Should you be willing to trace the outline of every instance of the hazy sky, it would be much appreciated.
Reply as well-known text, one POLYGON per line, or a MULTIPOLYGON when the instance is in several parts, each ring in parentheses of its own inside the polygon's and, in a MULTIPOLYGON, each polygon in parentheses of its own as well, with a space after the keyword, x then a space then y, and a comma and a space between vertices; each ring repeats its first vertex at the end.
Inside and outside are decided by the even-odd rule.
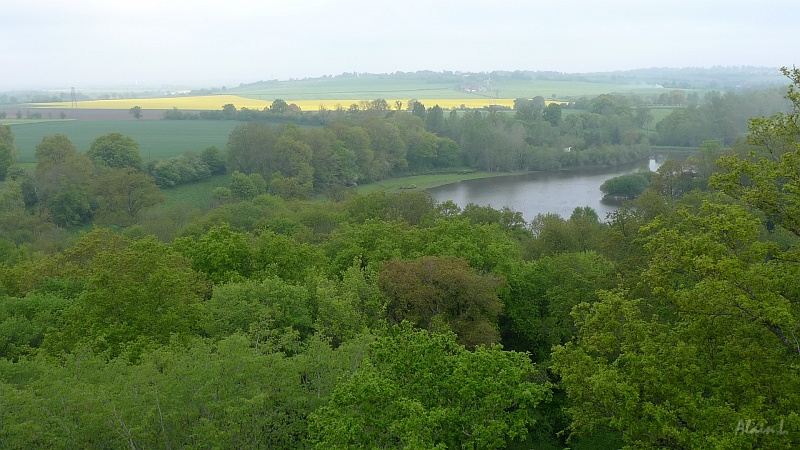
POLYGON ((315 77, 350 72, 540 70, 567 72, 609 71, 654 67, 766 66, 775 67, 800 64, 800 39, 797 32, 800 9, 799 0, 461 0, 126 0, 0 0, 0 90, 35 88, 87 88, 112 85, 127 88, 181 84, 190 87, 232 86, 261 80, 315 77))

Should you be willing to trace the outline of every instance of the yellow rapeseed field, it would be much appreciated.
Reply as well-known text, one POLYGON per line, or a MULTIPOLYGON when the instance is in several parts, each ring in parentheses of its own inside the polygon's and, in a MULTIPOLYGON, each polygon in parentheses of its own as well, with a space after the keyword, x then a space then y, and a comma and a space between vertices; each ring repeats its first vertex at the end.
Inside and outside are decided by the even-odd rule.
MULTIPOLYGON (((98 100, 77 102, 77 109, 118 109, 127 110, 137 105, 145 110, 167 110, 175 108, 182 110, 221 110, 224 105, 232 104, 238 109, 244 108, 262 110, 272 104, 272 100, 261 100, 232 95, 210 95, 206 96, 188 96, 153 98, 98 100)), ((495 105, 507 107, 513 107, 513 99, 478 99, 474 98, 456 99, 422 99, 418 100, 428 108, 437 105, 445 109, 456 109, 461 107, 472 108, 481 108, 486 106, 495 105)), ((288 104, 296 104, 303 111, 317 111, 321 109, 334 110, 340 108, 347 109, 353 104, 361 105, 362 100, 345 99, 335 100, 295 100, 285 99, 288 104)), ((65 103, 42 103, 35 106, 43 108, 62 108, 69 106, 65 103)), ((397 99, 387 99, 388 104, 393 110, 397 99)), ((407 100, 401 99, 404 109, 407 105, 407 100)))
MULTIPOLYGON (((234 95, 211 95, 207 96, 175 97, 99 100, 77 102, 77 109, 129 109, 135 106, 139 106, 143 109, 152 109, 167 110, 175 108, 182 110, 220 110, 226 104, 234 104, 237 108, 246 107, 252 109, 262 109, 270 105, 272 101, 250 99, 234 95)), ((69 107, 69 104, 61 103, 44 103, 36 105, 47 108, 62 107, 69 107)))

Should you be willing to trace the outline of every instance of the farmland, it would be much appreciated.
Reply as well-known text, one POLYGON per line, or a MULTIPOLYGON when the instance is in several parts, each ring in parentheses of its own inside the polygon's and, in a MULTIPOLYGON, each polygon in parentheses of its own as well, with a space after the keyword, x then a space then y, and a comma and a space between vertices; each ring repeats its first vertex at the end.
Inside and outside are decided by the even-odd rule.
POLYGON ((593 96, 613 92, 651 94, 663 92, 664 89, 641 83, 631 84, 597 83, 577 81, 502 78, 498 80, 467 80, 455 79, 445 82, 435 79, 430 80, 423 78, 400 79, 388 77, 373 76, 366 78, 345 77, 337 78, 264 82, 228 90, 228 93, 256 99, 273 100, 277 98, 297 100, 336 100, 345 98, 360 100, 366 100, 378 98, 407 100, 414 98, 421 100, 426 99, 447 99, 463 101, 475 100, 529 98, 541 96, 547 99, 564 99, 583 96, 593 96), (475 92, 468 92, 464 89, 469 89, 475 92))
MULTIPOLYGON (((643 95, 658 95, 666 89, 639 82, 624 84, 605 82, 502 78, 498 80, 454 77, 446 78, 372 76, 362 77, 342 77, 260 82, 215 92, 211 95, 171 95, 155 98, 134 98, 82 101, 76 104, 77 109, 128 110, 136 105, 145 110, 220 110, 224 104, 232 104, 236 107, 261 110, 269 106, 277 98, 297 105, 304 111, 316 111, 322 108, 331 110, 348 107, 366 100, 385 99, 393 109, 399 100, 405 106, 410 99, 416 99, 428 106, 438 105, 444 108, 480 108, 491 105, 512 106, 514 98, 531 98, 540 96, 550 101, 570 101, 586 95, 590 97, 613 92, 643 95)), ((38 108, 63 108, 69 106, 65 102, 57 103, 40 103, 29 105, 38 108)))
POLYGON ((235 121, 106 121, 56 120, 12 125, 20 162, 35 162, 34 149, 43 137, 58 134, 65 134, 79 150, 86 151, 95 137, 112 132, 118 132, 130 136, 139 143, 141 156, 145 159, 164 159, 190 151, 198 152, 207 147, 214 146, 225 148, 229 134, 240 123, 235 121))
MULTIPOLYGON (((145 98, 81 101, 76 103, 76 110, 122 110, 126 111, 137 105, 144 110, 169 110, 175 108, 182 110, 220 110, 226 104, 232 104, 238 109, 243 108, 261 110, 268 107, 272 104, 272 100, 263 100, 234 95, 206 95, 200 96, 145 98)), ((508 98, 491 98, 478 96, 466 97, 461 96, 456 98, 442 97, 416 97, 421 102, 427 106, 438 105, 447 109, 464 107, 469 108, 481 108, 492 105, 512 107, 514 99, 508 98)), ((317 111, 321 109, 334 110, 340 108, 346 109, 352 104, 358 104, 365 99, 352 95, 346 98, 326 99, 283 99, 289 103, 293 103, 300 107, 302 111, 317 111)), ((66 103, 44 103, 35 105, 37 109, 66 108, 66 103)), ((407 105, 408 98, 376 97, 386 99, 389 105, 394 109, 396 101, 401 101, 403 105, 407 105)))

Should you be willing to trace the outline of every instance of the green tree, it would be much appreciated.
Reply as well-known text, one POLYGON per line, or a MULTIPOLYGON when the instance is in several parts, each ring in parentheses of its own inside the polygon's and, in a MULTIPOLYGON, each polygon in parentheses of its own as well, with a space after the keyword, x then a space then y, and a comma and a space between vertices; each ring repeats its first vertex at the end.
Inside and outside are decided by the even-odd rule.
POLYGON ((549 361, 552 346, 570 342, 578 331, 571 314, 572 309, 581 302, 593 303, 598 300, 596 290, 613 287, 616 283, 614 263, 593 251, 564 253, 540 258, 534 261, 517 263, 507 276, 508 288, 502 291, 501 299, 504 306, 504 313, 501 322, 502 341, 505 348, 514 350, 531 352, 535 361, 549 361))
POLYGON ((277 142, 284 132, 283 128, 273 126, 263 122, 250 122, 239 126, 232 131, 228 139, 228 169, 232 171, 239 171, 245 174, 258 173, 266 180, 270 179, 275 172, 280 170, 277 166, 279 158, 277 154, 276 146, 277 142))
POLYGON ((221 150, 215 146, 211 146, 202 150, 200 154, 200 158, 208 167, 211 174, 222 174, 226 172, 226 167, 224 157, 221 150))
POLYGON ((286 112, 289 106, 285 100, 279 99, 275 99, 269 107, 269 111, 275 113, 282 114, 286 112))
POLYGON ((238 114, 238 111, 234 104, 224 104, 222 110, 222 114, 224 119, 228 120, 232 120, 236 118, 238 114))
POLYGON ((551 126, 556 127, 560 124, 562 117, 563 113, 561 105, 558 103, 550 103, 544 108, 542 115, 543 119, 551 125, 551 126))
POLYGON ((129 167, 117 169, 111 168, 105 169, 91 182, 90 191, 97 199, 98 204, 97 213, 97 218, 100 222, 125 226, 133 224, 142 210, 162 202, 165 198, 152 178, 129 167))
POLYGON ((799 443, 792 435, 800 426, 800 417, 789 405, 797 404, 800 387, 798 332, 800 313, 797 309, 800 230, 797 225, 797 112, 800 72, 783 69, 792 80, 788 96, 795 106, 793 112, 751 121, 751 142, 763 145, 748 158, 727 155, 718 161, 722 171, 712 176, 711 185, 729 195, 685 195, 674 208, 666 208, 638 232, 646 256, 640 285, 634 285, 639 297, 624 291, 602 293, 600 302, 579 304, 572 313, 579 331, 577 340, 553 350, 553 366, 571 400, 572 431, 582 433, 604 428, 616 429, 629 446, 687 448, 793 448, 799 443), (762 431, 771 427, 773 433, 748 433, 752 423, 762 431), (775 433, 780 428, 790 433, 775 433))
POLYGON ((310 296, 307 288, 292 285, 276 277, 268 277, 260 281, 250 280, 221 284, 215 287, 212 297, 204 306, 210 317, 206 324, 207 331, 212 336, 225 337, 237 332, 248 336, 254 346, 265 352, 276 352, 280 351, 295 353, 299 350, 299 339, 308 337, 312 328, 312 318, 310 306, 310 296))
POLYGON ((14 135, 9 126, 0 124, 0 181, 5 179, 9 169, 16 159, 16 150, 14 147, 14 135))
POLYGON ((0 181, 6 180, 5 179, 9 169, 15 161, 16 157, 16 153, 14 149, 5 143, 0 143, 0 181))
POLYGON ((131 108, 130 108, 129 112, 132 116, 138 120, 141 119, 142 113, 142 108, 139 106, 135 106, 131 108))
POLYGON ((760 152, 752 151, 747 159, 734 156, 721 157, 717 164, 722 168, 722 172, 712 177, 711 184, 725 193, 743 201, 763 212, 771 223, 782 227, 800 237, 800 163, 798 152, 798 138, 800 132, 800 70, 796 67, 791 69, 783 68, 783 73, 792 81, 786 95, 792 105, 791 113, 780 113, 768 118, 756 118, 751 121, 748 143, 759 146, 760 152))
POLYGON ((204 278, 190 268, 190 264, 184 257, 153 237, 127 243, 122 249, 101 251, 89 260, 85 291, 64 313, 64 326, 45 337, 44 347, 54 353, 75 351, 84 345, 113 357, 127 351, 132 358, 138 358, 143 348, 155 343, 166 344, 173 335, 186 335, 198 330, 200 303, 209 293, 208 285, 204 278))
POLYGON ((470 268, 466 260, 460 258, 428 256, 413 260, 392 260, 384 263, 378 278, 378 283, 382 291, 389 299, 388 316, 397 323, 407 320, 416 326, 433 331, 447 330, 457 333, 459 343, 470 348, 483 344, 499 343, 499 334, 497 323, 502 307, 496 292, 505 283, 501 277, 482 275, 470 268))
POLYGON ((252 253, 246 234, 231 230, 229 223, 218 227, 213 227, 206 233, 195 240, 189 237, 175 239, 174 247, 192 262, 192 268, 207 275, 214 283, 222 283, 232 280, 239 280, 248 277, 252 270, 252 253))
POLYGON ((443 109, 437 104, 432 107, 428 109, 425 119, 425 129, 437 135, 446 131, 446 123, 444 118, 443 109))
POLYGON ((139 144, 132 138, 117 132, 113 132, 98 137, 93 141, 87 153, 90 160, 99 166, 104 166, 117 169, 130 168, 139 171, 142 169, 142 159, 139 152, 139 144))
POLYGON ((528 427, 534 424, 534 408, 547 397, 548 386, 531 382, 534 369, 526 355, 493 348, 479 347, 473 353, 456 343, 453 334, 433 334, 413 330, 408 324, 403 324, 371 346, 366 359, 351 377, 335 387, 329 403, 316 411, 310 418, 310 438, 318 448, 504 448, 509 442, 518 443, 526 440, 528 427))
POLYGON ((639 173, 634 173, 615 177, 607 180, 600 186, 600 190, 604 195, 611 196, 629 198, 634 198, 641 194, 649 185, 650 181, 647 174, 639 173))
POLYGON ((61 226, 73 225, 85 222, 92 218, 92 205, 90 204, 89 187, 92 171, 91 161, 83 153, 79 153, 75 147, 64 134, 44 137, 37 146, 35 152, 37 163, 34 172, 35 197, 40 206, 50 212, 55 223, 61 226))
POLYGON ((514 100, 515 119, 527 122, 533 122, 540 118, 541 116, 544 105, 527 98, 519 98, 514 100))
POLYGON ((266 184, 262 177, 257 184, 255 176, 260 177, 261 175, 257 173, 246 175, 236 170, 231 176, 229 187, 231 193, 234 198, 241 200, 251 200, 256 196, 265 192, 264 188, 266 184))

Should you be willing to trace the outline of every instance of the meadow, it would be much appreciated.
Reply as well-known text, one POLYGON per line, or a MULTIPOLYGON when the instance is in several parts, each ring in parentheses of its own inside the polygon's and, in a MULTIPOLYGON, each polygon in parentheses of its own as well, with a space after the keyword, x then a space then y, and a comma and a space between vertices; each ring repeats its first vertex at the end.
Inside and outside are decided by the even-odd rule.
POLYGON ((466 80, 454 79, 449 82, 443 82, 437 79, 428 80, 423 77, 410 78, 372 77, 343 77, 319 79, 261 82, 237 88, 228 89, 227 93, 255 99, 272 100, 276 98, 299 100, 336 100, 344 98, 367 100, 378 98, 391 99, 447 99, 468 101, 472 100, 528 98, 539 96, 549 99, 564 99, 598 95, 613 92, 647 94, 661 94, 665 89, 641 83, 631 84, 600 83, 576 81, 531 79, 466 80), (476 92, 465 92, 466 87, 474 88, 476 92))
POLYGON ((93 140, 99 136, 112 132, 117 132, 130 136, 139 143, 141 154, 144 160, 155 159, 164 159, 190 151, 199 152, 208 146, 216 146, 222 150, 226 147, 229 134, 241 122, 231 121, 118 121, 53 120, 19 124, 12 124, 11 128, 15 136, 15 145, 18 149, 20 162, 35 162, 35 148, 41 141, 43 137, 58 134, 65 134, 80 151, 88 150, 93 140))

